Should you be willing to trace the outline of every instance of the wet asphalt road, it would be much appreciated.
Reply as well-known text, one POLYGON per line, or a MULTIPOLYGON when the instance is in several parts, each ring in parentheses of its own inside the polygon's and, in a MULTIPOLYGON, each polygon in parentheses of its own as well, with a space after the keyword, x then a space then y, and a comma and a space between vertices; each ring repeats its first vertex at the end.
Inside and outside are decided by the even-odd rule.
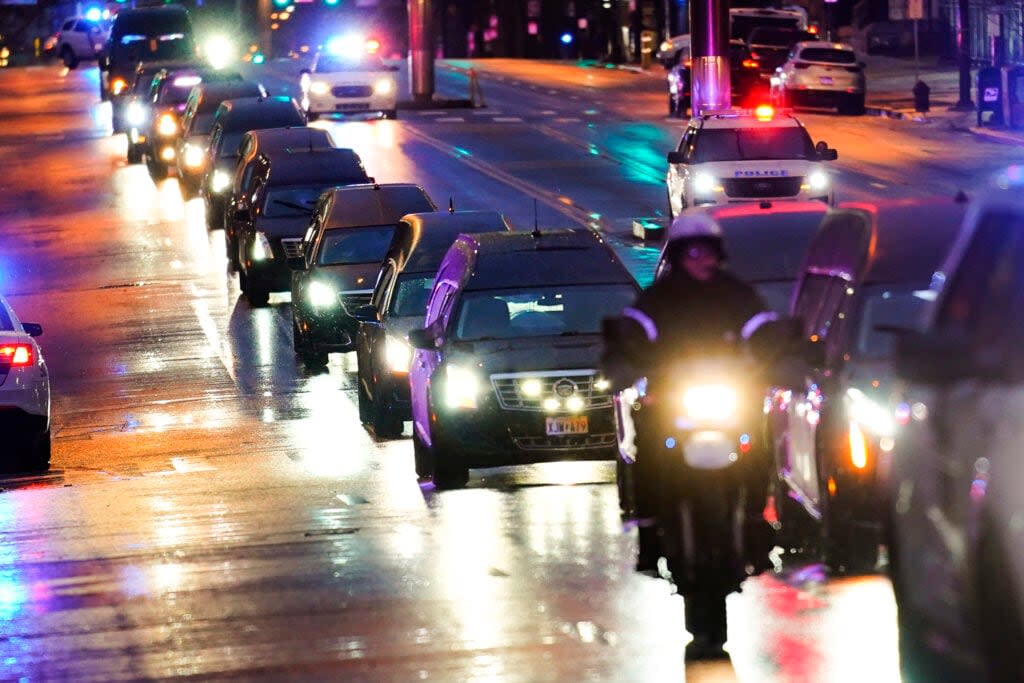
MULTIPOLYGON (((730 599, 731 662, 684 668, 682 603, 666 583, 631 572, 635 536, 619 519, 611 464, 561 464, 475 473, 464 491, 433 493, 416 485, 409 440, 378 441, 358 423, 353 381, 354 357, 336 355, 324 373, 304 372, 292 355, 287 297, 274 297, 270 308, 250 310, 226 273, 222 235, 206 232, 201 201, 183 203, 173 178, 155 185, 142 166, 125 166, 123 136, 109 136, 106 110, 95 104, 96 70, 0 69, 0 286, 24 319, 43 323, 41 343, 53 376, 54 468, 45 476, 0 479, 0 680, 134 680, 151 679, 535 681, 897 681, 894 608, 889 582, 880 576, 827 581, 816 567, 795 564, 782 574, 759 577, 730 599)), ((629 218, 665 210, 658 162, 680 125, 652 115, 661 100, 642 90, 631 113, 621 101, 590 127, 592 87, 561 84, 535 95, 520 81, 494 82, 486 112, 403 113, 400 120, 330 124, 339 143, 355 146, 378 181, 420 181, 441 205, 453 193, 459 208, 498 208, 521 227, 533 224, 533 196, 539 196, 541 224, 565 226, 582 217, 621 237, 629 218), (560 88, 579 90, 576 102, 560 88)), ((837 169, 858 199, 899 178, 917 177, 933 192, 973 172, 976 184, 996 161, 979 157, 969 170, 943 166, 933 174, 908 151, 902 170, 885 167, 857 147, 837 169)), ((828 124, 831 144, 879 135, 892 151, 942 149, 942 138, 912 140, 886 122, 811 116, 828 124)), ((626 257, 642 278, 653 253, 619 240, 626 257)), ((441 86, 458 89, 460 74, 445 74, 441 86)))

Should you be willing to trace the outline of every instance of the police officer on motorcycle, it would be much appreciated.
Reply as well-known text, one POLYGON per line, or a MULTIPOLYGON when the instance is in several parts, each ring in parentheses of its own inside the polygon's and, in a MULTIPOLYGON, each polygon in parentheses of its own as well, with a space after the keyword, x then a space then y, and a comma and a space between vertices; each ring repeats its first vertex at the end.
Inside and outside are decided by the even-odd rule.
MULTIPOLYGON (((669 562, 672 579, 685 600, 687 628, 695 638, 687 650, 687 658, 721 657, 726 636, 725 595, 735 591, 748 574, 767 569, 771 528, 761 519, 771 467, 767 449, 758 449, 744 457, 742 473, 686 469, 686 477, 671 494, 690 499, 693 514, 682 523, 688 529, 678 529, 679 520, 659 519, 659 514, 673 518, 681 515, 664 513, 665 486, 672 479, 662 467, 667 441, 657 422, 666 418, 659 410, 642 407, 632 413, 636 434, 632 510, 638 522, 638 571, 653 572, 665 551, 666 529, 672 527, 676 545, 690 545, 671 554, 695 559, 691 563, 669 562), (720 567, 701 567, 699 558, 709 550, 707 541, 714 538, 714 546, 735 547, 728 528, 710 523, 701 511, 704 505, 742 507, 746 522, 738 533, 744 552, 724 563, 730 569, 723 572, 720 567)), ((681 359, 706 357, 717 352, 735 353, 765 322, 775 319, 754 289, 725 270, 726 252, 720 227, 708 214, 693 209, 678 216, 667 231, 662 273, 617 320, 606 321, 603 369, 619 390, 633 384, 639 378, 646 378, 648 393, 658 393, 658 381, 671 393, 669 369, 681 359)))

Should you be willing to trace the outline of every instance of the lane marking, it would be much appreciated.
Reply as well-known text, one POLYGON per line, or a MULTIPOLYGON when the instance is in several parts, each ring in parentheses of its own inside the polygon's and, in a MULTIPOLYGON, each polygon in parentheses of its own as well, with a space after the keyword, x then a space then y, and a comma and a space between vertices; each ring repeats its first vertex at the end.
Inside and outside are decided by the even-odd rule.
POLYGON ((577 117, 560 117, 555 119, 555 122, 560 123, 576 123, 581 122, 581 119, 577 117))
POLYGON ((523 119, 519 117, 496 117, 492 120, 497 123, 519 123, 523 122, 523 119))
POLYGON ((869 182, 869 185, 875 188, 880 189, 887 189, 888 186, 885 184, 877 182, 869 182))
POLYGON ((461 117, 444 117, 435 119, 435 122, 440 123, 452 123, 465 122, 465 118, 461 117))

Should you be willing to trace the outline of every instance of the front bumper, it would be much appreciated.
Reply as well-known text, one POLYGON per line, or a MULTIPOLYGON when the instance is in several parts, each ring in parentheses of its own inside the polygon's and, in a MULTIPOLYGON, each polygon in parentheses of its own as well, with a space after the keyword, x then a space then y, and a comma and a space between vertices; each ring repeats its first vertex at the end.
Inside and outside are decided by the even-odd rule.
POLYGON ((330 94, 324 95, 317 95, 309 94, 308 99, 308 111, 315 114, 380 112, 393 111, 397 106, 397 95, 372 95, 368 97, 342 98, 336 97, 330 94))
MULTIPOLYGON (((353 350, 355 338, 359 323, 356 319, 350 316, 340 307, 330 310, 322 310, 312 311, 303 307, 302 311, 296 307, 297 322, 307 341, 313 344, 321 352, 347 352, 353 350)), ((293 291, 293 307, 297 306, 295 300, 296 295, 293 291)))
POLYGON ((278 254, 278 248, 274 248, 274 259, 255 261, 250 258, 245 260, 243 266, 250 286, 275 292, 289 291, 291 286, 291 271, 288 267, 283 252, 278 254))

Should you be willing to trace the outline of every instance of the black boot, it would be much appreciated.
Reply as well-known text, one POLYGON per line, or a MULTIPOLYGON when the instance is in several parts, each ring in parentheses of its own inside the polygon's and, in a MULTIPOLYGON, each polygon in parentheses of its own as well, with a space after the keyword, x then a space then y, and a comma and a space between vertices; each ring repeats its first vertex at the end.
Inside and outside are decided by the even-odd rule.
POLYGON ((638 544, 636 572, 657 576, 658 570, 658 562, 661 556, 660 540, 658 534, 658 530, 651 520, 641 520, 638 530, 638 544))
POLYGON ((729 657, 723 648, 727 635, 727 628, 725 596, 715 592, 701 592, 686 596, 685 601, 686 627, 693 637, 686 650, 686 660, 724 659, 729 657))

